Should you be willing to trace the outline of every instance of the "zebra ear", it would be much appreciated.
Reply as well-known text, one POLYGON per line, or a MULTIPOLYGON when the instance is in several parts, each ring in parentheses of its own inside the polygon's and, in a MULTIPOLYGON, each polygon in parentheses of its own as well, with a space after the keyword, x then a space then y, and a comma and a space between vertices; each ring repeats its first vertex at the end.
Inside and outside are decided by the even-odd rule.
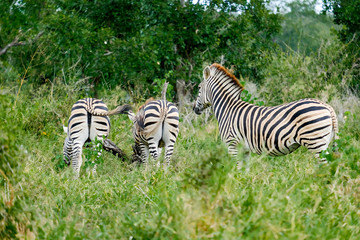
POLYGON ((210 74, 211 72, 209 67, 207 67, 203 70, 203 74, 204 80, 207 80, 210 76, 210 74))

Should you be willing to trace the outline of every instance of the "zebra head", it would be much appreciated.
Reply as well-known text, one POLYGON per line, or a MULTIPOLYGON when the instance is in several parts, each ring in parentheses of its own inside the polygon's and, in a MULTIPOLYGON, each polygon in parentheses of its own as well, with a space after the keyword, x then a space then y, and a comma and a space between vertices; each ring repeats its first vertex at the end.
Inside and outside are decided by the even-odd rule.
POLYGON ((211 105, 207 92, 208 84, 208 80, 210 79, 211 73, 210 69, 211 68, 207 67, 203 70, 203 75, 204 79, 199 85, 199 92, 196 100, 193 107, 194 112, 199 115, 204 110, 211 105))

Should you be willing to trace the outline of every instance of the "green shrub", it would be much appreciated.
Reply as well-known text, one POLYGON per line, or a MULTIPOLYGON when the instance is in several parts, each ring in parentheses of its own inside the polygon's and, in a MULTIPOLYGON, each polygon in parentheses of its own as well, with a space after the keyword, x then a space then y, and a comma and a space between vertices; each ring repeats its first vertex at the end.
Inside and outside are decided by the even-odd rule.
POLYGON ((347 56, 343 46, 336 42, 329 42, 323 44, 317 53, 312 54, 309 56, 304 56, 298 52, 287 52, 289 53, 280 52, 276 55, 268 68, 266 69, 265 80, 260 90, 260 96, 265 100, 267 104, 279 104, 296 100, 303 98, 319 98, 329 103, 333 99, 340 99, 348 94, 349 90, 349 86, 354 77, 353 73, 354 69, 349 69, 344 62, 347 56))
POLYGON ((23 178, 22 173, 24 166, 24 160, 28 157, 24 150, 24 146, 16 139, 22 135, 21 123, 16 121, 16 118, 12 117, 14 112, 13 107, 12 96, 0 94, 0 118, 1 122, 0 127, 0 239, 14 239, 20 236, 30 237, 31 233, 29 226, 27 226, 31 217, 28 212, 24 207, 26 195, 22 189, 21 182, 23 178))

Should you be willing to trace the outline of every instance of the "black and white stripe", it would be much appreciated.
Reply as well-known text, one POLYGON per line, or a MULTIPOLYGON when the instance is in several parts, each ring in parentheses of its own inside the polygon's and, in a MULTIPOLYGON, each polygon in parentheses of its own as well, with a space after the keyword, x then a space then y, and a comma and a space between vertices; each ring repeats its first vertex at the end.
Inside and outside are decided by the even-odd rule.
POLYGON ((122 106, 117 108, 109 112, 105 103, 101 100, 93 98, 86 98, 77 101, 72 107, 70 117, 68 121, 68 127, 64 127, 64 130, 67 134, 64 144, 63 152, 64 156, 64 160, 69 166, 71 161, 74 170, 78 177, 82 163, 82 148, 87 141, 94 141, 96 138, 101 141, 109 135, 110 127, 110 121, 108 116, 121 113, 129 108, 122 106))
POLYGON ((179 131, 179 113, 177 107, 172 103, 165 100, 149 100, 141 107, 136 115, 130 111, 128 113, 129 118, 133 121, 133 134, 135 141, 135 148, 141 151, 136 153, 143 163, 146 163, 150 154, 156 160, 159 156, 161 147, 165 147, 165 159, 168 165, 170 164, 170 159, 173 153, 174 147, 179 131))
POLYGON ((211 105, 215 115, 219 123, 219 130, 222 140, 227 143, 229 153, 233 155, 237 155, 237 146, 239 142, 245 142, 245 147, 258 154, 265 153, 272 156, 286 155, 292 152, 302 145, 314 153, 318 156, 321 151, 326 150, 329 145, 331 140, 336 136, 338 130, 336 115, 332 107, 318 100, 312 99, 305 99, 273 107, 262 107, 247 103, 240 99, 240 95, 243 88, 237 79, 220 64, 214 64, 204 69, 204 81, 199 84, 199 94, 194 105, 194 109, 195 113, 200 114, 207 107, 211 105))

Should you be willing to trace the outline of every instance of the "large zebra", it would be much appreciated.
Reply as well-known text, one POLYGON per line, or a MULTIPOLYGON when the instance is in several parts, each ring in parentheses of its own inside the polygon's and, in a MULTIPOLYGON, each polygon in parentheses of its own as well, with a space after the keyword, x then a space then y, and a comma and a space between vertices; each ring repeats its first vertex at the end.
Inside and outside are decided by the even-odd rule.
POLYGON ((206 67, 203 72, 203 76, 204 80, 199 84, 199 93, 193 108, 196 114, 200 114, 207 107, 211 105, 219 125, 219 130, 221 138, 228 146, 228 152, 235 157, 237 154, 237 146, 239 142, 245 142, 245 149, 249 149, 253 152, 260 154, 265 153, 272 156, 286 155, 297 149, 300 145, 304 146, 318 157, 321 151, 327 149, 331 140, 337 135, 338 127, 336 115, 332 107, 318 100, 312 99, 304 99, 282 105, 271 107, 261 107, 242 101, 240 97, 243 87, 235 76, 219 64, 215 63, 209 67, 206 67))
MULTIPOLYGON (((152 98, 146 101, 144 105, 140 107, 136 115, 131 110, 127 112, 129 117, 133 122, 133 135, 135 142, 134 151, 135 157, 139 158, 142 162, 146 164, 150 154, 156 160, 159 156, 161 147, 165 147, 165 160, 169 166, 171 157, 173 153, 174 146, 179 132, 179 113, 177 108, 173 103, 166 101, 164 91, 162 100, 153 100, 152 98)), ((166 91, 166 85, 165 87, 165 93, 166 91)))
POLYGON ((85 98, 79 100, 72 106, 71 113, 68 123, 68 127, 64 127, 64 131, 67 133, 67 137, 65 138, 63 150, 64 160, 67 165, 71 163, 76 174, 79 175, 81 164, 82 166, 82 148, 86 141, 92 141, 96 138, 101 141, 109 135, 110 127, 110 123, 109 116, 126 112, 130 109, 128 105, 120 106, 109 112, 107 107, 103 101, 95 98, 85 98))

